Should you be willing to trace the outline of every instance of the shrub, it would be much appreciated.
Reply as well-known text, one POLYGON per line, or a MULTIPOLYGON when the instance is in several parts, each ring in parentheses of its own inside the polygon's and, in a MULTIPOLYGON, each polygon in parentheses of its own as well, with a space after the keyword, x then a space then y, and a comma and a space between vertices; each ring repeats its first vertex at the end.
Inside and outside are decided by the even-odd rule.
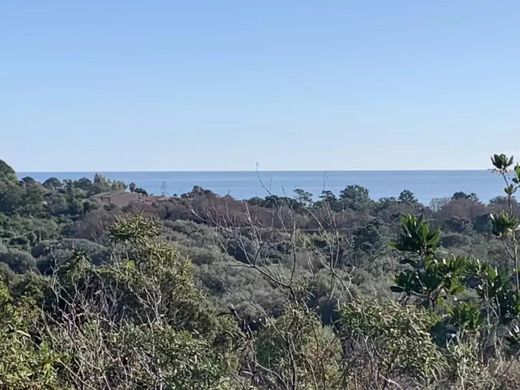
POLYGON ((345 306, 341 313, 340 327, 347 361, 347 372, 350 376, 350 381, 361 383, 363 388, 383 388, 394 381, 401 383, 412 383, 416 386, 424 386, 435 381, 442 374, 446 367, 446 361, 431 338, 430 331, 439 319, 428 311, 420 307, 412 306, 402 306, 390 300, 380 302, 368 301, 355 301, 345 306))
POLYGON ((301 308, 288 308, 285 314, 273 321, 259 333, 257 340, 256 356, 260 370, 264 370, 263 381, 271 388, 328 389, 343 389, 341 373, 341 346, 331 329, 323 326, 315 315, 301 308))

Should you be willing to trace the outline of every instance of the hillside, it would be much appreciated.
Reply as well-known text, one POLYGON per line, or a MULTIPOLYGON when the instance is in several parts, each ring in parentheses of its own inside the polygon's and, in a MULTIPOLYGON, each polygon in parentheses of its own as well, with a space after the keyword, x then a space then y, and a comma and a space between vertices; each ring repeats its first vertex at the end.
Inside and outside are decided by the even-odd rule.
POLYGON ((285 389, 309 389, 462 388, 514 388, 520 384, 517 370, 519 303, 517 230, 519 209, 514 197, 520 173, 504 155, 493 156, 494 167, 511 185, 505 194, 484 205, 475 195, 459 192, 430 206, 422 205, 405 188, 399 197, 373 201, 364 187, 348 186, 339 195, 325 191, 317 202, 299 190, 293 198, 273 196, 240 201, 199 188, 177 197, 153 197, 131 186, 96 175, 95 180, 62 181, 52 178, 41 184, 28 177, 18 180, 10 166, 0 162, 0 307, 3 325, 0 331, 0 385, 6 388, 88 388, 285 389))

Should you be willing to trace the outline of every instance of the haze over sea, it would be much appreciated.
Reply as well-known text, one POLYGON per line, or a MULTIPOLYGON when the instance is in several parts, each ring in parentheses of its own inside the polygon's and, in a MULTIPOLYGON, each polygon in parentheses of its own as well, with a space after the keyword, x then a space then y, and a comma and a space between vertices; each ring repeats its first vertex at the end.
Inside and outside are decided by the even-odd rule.
MULTIPOLYGON (((450 197, 456 192, 476 193, 481 200, 486 202, 503 193, 501 178, 489 170, 476 170, 472 171, 300 171, 264 171, 178 172, 99 172, 108 178, 120 180, 128 184, 132 182, 153 194, 179 195, 191 191, 195 185, 222 195, 230 195, 238 199, 245 199, 257 196, 264 197, 268 194, 267 190, 276 195, 284 195, 292 197, 296 188, 301 188, 313 194, 316 199, 323 190, 329 190, 337 194, 348 185, 358 184, 368 188, 373 199, 385 197, 397 197, 402 190, 407 189, 413 192, 421 203, 428 205, 435 198, 450 197)), ((51 177, 75 180, 84 177, 92 180, 95 172, 18 172, 19 178, 29 176, 42 182, 51 177)))

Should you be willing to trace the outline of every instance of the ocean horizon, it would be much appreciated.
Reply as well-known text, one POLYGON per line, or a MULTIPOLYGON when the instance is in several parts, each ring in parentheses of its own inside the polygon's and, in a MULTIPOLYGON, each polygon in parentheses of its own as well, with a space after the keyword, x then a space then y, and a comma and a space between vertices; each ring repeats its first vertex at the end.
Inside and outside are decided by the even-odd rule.
POLYGON ((53 177, 63 180, 75 180, 85 177, 92 180, 95 174, 99 173, 112 180, 120 180, 128 184, 132 182, 154 195, 179 195, 191 191, 195 185, 224 196, 229 195, 240 200, 255 197, 264 197, 270 194, 293 197, 295 189, 299 188, 309 192, 317 199, 323 190, 331 191, 337 194, 347 186, 357 184, 368 188, 371 198, 376 199, 398 196, 401 191, 406 189, 412 191, 420 202, 427 205, 434 199, 450 197, 456 192, 475 193, 482 201, 487 202, 495 197, 503 194, 503 183, 498 175, 490 170, 423 170, 337 171, 330 171, 150 171, 136 172, 127 171, 85 172, 20 172, 16 174, 21 178, 29 176, 41 182, 53 177))

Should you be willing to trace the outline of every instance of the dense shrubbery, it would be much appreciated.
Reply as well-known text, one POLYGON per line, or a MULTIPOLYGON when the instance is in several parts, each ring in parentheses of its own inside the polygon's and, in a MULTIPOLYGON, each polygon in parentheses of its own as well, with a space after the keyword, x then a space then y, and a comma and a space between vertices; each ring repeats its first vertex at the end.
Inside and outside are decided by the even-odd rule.
POLYGON ((505 195, 485 205, 473 194, 455 193, 451 199, 437 200, 428 207, 420 204, 409 190, 396 197, 373 201, 365 188, 351 184, 338 195, 325 191, 315 203, 311 194, 298 189, 294 198, 271 195, 242 202, 197 188, 177 198, 151 197, 132 184, 123 204, 112 200, 111 195, 126 190, 126 185, 97 176, 92 180, 62 181, 52 178, 41 184, 27 177, 19 181, 10 166, 0 160, 0 388, 31 389, 116 389, 141 388, 204 389, 267 389, 518 388, 519 382, 517 357, 520 352, 520 297, 518 232, 520 211, 514 196, 520 185, 520 168, 504 155, 495 155, 492 164, 506 182, 505 195))

